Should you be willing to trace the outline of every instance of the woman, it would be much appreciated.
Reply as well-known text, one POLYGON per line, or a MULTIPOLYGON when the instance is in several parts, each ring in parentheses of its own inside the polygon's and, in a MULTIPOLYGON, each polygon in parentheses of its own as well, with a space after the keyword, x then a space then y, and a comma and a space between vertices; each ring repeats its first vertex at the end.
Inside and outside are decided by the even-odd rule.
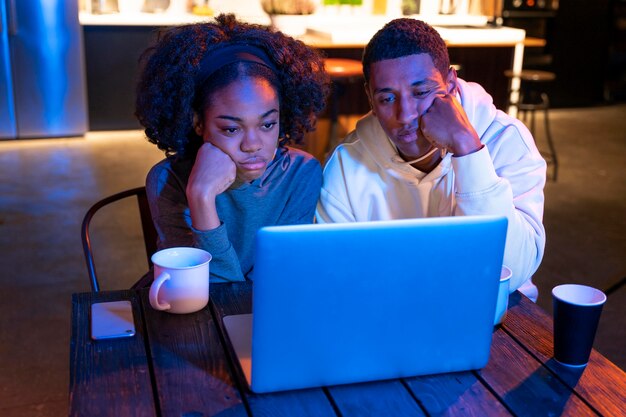
POLYGON ((193 246, 207 250, 213 257, 210 269, 212 282, 239 281, 252 278, 255 233, 261 226, 312 223, 321 184, 321 166, 313 157, 301 151, 287 147, 287 142, 300 142, 305 132, 313 130, 316 115, 323 109, 330 82, 320 55, 300 42, 261 26, 238 22, 233 15, 219 15, 214 22, 182 26, 168 30, 143 57, 144 66, 138 86, 136 114, 150 141, 166 152, 167 158, 154 166, 148 174, 146 184, 152 215, 159 237, 158 247, 193 246))

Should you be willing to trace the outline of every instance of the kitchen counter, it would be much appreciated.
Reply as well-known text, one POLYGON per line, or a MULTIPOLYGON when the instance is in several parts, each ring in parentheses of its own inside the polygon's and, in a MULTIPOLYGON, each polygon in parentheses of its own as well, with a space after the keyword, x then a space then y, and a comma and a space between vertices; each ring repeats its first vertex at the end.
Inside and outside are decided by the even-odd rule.
MULTIPOLYGON (((96 15, 82 12, 79 20, 83 27, 88 89, 89 121, 91 130, 108 130, 137 128, 138 124, 134 116, 134 93, 139 55, 156 39, 157 28, 212 20, 213 16, 201 16, 185 13, 116 13, 96 15), (113 51, 102 55, 102 50, 113 51)), ((451 62, 460 68, 460 76, 466 80, 478 82, 491 94, 497 107, 504 110, 511 92, 519 88, 519 79, 506 80, 503 73, 507 69, 521 70, 525 40, 525 31, 520 29, 487 26, 485 16, 425 16, 415 15, 410 17, 425 20, 436 29, 447 43, 451 62)), ((314 14, 309 16, 296 16, 295 19, 306 20, 299 25, 306 28, 305 34, 295 36, 309 45, 324 51, 326 56, 360 60, 363 48, 376 31, 396 16, 370 15, 332 15, 314 14)), ((348 109, 348 114, 362 114, 368 110, 367 101, 361 86, 356 83, 349 94, 354 105, 348 109)), ((236 12, 240 19, 248 22, 267 25, 271 23, 267 14, 251 11, 247 13, 236 12)))
MULTIPOLYGON (((506 27, 494 27, 487 25, 486 16, 466 16, 462 19, 457 16, 435 16, 431 17, 415 15, 407 17, 423 20, 432 25, 440 34, 449 46, 513 46, 524 41, 525 35, 525 30, 506 27)), ((345 47, 346 45, 365 46, 372 36, 392 18, 385 16, 338 16, 326 17, 313 15, 307 23, 307 31, 302 40, 315 46, 322 42, 326 43, 325 47, 345 47)))
MULTIPOLYGON (((164 12, 158 13, 115 13, 93 14, 81 10, 79 17, 80 23, 84 25, 131 25, 135 26, 166 25, 178 25, 211 19, 213 16, 206 16, 183 13, 164 12)), ((375 23, 381 25, 394 18, 403 16, 387 15, 343 14, 326 14, 321 11, 308 16, 315 23, 331 23, 360 22, 364 25, 375 23)), ((486 26, 488 17, 477 15, 413 15, 408 17, 418 18, 427 22, 432 25, 453 26, 486 26)), ((267 24, 271 23, 269 16, 263 12, 238 10, 223 10, 224 13, 234 13, 243 20, 254 23, 267 24)), ((217 15, 219 11, 215 10, 213 15, 217 15)))
MULTIPOLYGON (((209 20, 214 16, 195 15, 190 13, 171 13, 167 12, 159 13, 117 13, 95 14, 84 12, 80 12, 79 17, 80 25, 86 26, 171 26, 201 22, 209 20)), ((249 16, 238 14, 241 19, 252 23, 265 24, 270 25, 269 17, 265 15, 249 15, 249 16)))
MULTIPOLYGON (((371 15, 332 15, 314 14, 305 17, 306 34, 301 38, 318 46, 322 43, 326 47, 364 46, 378 29, 395 16, 371 15)), ((525 40, 525 30, 505 27, 495 28, 487 25, 486 16, 467 15, 463 16, 453 15, 426 16, 414 15, 409 17, 424 20, 435 27, 450 46, 459 45, 514 45, 525 40)), ((200 22, 212 19, 212 16, 201 16, 188 13, 127 13, 93 14, 81 12, 79 18, 82 26, 169 26, 200 22)), ((256 14, 244 15, 238 14, 241 19, 249 22, 270 25, 269 16, 256 14)), ((299 20, 303 16, 296 16, 299 20)))

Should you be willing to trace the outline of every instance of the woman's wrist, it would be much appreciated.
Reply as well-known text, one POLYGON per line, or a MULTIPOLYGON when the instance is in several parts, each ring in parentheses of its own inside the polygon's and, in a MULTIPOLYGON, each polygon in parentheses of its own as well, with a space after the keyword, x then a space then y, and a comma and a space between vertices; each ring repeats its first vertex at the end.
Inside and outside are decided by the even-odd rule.
POLYGON ((188 198, 188 201, 192 223, 192 225, 196 230, 205 231, 211 230, 219 227, 221 223, 217 211, 215 201, 215 196, 204 196, 200 198, 188 198))

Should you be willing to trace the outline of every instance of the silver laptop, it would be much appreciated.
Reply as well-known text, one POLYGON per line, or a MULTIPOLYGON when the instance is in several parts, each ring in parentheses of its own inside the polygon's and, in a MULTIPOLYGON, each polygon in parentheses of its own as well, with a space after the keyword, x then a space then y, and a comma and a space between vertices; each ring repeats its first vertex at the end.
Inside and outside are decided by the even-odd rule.
POLYGON ((253 294, 253 315, 224 316, 223 322, 251 390, 260 393, 484 368, 489 356, 497 295, 507 227, 506 217, 467 216, 354 223, 265 227, 257 233, 253 294))

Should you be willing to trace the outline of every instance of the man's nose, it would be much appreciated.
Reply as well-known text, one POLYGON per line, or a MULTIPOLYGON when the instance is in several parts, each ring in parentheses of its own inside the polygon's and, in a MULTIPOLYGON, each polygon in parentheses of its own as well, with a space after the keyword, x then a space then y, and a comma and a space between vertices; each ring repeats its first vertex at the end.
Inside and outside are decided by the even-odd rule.
POLYGON ((414 98, 404 97, 397 101, 397 107, 396 111, 397 115, 396 117, 399 123, 404 124, 408 124, 414 121, 418 116, 418 106, 417 102, 414 98))

